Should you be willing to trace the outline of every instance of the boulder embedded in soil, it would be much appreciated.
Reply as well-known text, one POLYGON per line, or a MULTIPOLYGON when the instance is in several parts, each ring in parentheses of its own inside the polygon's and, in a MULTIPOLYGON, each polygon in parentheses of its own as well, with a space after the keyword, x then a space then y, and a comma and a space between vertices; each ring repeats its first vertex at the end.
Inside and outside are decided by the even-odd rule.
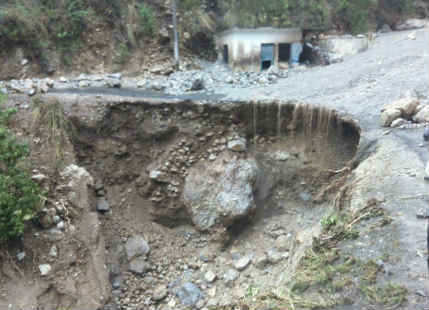
POLYGON ((149 253, 150 249, 149 245, 143 237, 139 235, 135 235, 137 236, 130 237, 127 241, 125 245, 126 254, 129 261, 136 257, 143 256, 149 253))
POLYGON ((242 138, 238 138, 240 139, 233 140, 229 142, 228 142, 227 146, 229 150, 237 152, 244 152, 246 149, 246 140, 242 138))
POLYGON ((192 306, 196 304, 199 300, 204 298, 204 293, 194 284, 190 282, 186 282, 178 291, 176 294, 182 304, 189 306, 192 306))
POLYGON ((214 161, 195 165, 189 171, 184 188, 182 199, 194 224, 198 229, 203 231, 208 230, 218 225, 223 227, 227 227, 237 220, 246 217, 255 207, 255 203, 253 193, 258 171, 257 165, 255 159, 239 159, 223 154, 214 161))

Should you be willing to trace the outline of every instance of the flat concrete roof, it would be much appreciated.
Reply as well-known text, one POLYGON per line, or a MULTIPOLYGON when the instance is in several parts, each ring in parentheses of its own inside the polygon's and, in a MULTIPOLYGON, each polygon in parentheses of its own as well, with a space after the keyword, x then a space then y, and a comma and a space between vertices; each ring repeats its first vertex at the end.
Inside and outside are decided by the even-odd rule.
POLYGON ((221 37, 222 36, 228 35, 234 33, 247 33, 245 34, 252 33, 264 33, 269 32, 276 33, 295 32, 299 32, 303 31, 299 28, 282 28, 264 27, 261 27, 257 28, 234 28, 218 33, 217 35, 221 37))

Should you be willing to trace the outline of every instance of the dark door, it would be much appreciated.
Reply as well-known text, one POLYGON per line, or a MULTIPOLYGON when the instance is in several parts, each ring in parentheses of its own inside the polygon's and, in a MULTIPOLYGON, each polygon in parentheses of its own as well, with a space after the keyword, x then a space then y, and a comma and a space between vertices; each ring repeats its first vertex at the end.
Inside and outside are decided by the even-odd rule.
POLYGON ((223 48, 223 59, 226 64, 230 63, 229 62, 229 58, 228 45, 224 45, 223 48))
POLYGON ((274 44, 262 44, 261 47, 261 70, 265 70, 269 68, 270 66, 274 64, 274 44))

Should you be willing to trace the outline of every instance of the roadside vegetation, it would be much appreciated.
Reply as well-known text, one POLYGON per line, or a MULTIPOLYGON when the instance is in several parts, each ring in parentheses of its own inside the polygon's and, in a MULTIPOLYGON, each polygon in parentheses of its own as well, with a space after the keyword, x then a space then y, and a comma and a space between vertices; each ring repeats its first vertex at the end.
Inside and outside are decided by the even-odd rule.
POLYGON ((327 213, 320 221, 322 232, 318 237, 313 239, 313 245, 305 251, 299 262, 298 266, 288 283, 274 292, 263 292, 263 288, 255 286, 249 286, 248 294, 242 302, 248 309, 259 309, 265 307, 273 309, 328 309, 338 305, 349 305, 354 304, 359 300, 374 309, 394 309, 399 307, 407 301, 408 290, 400 284, 381 281, 379 277, 384 273, 384 263, 394 263, 397 258, 391 257, 387 252, 378 257, 367 258, 357 257, 349 246, 345 246, 348 241, 356 243, 361 234, 366 234, 377 231, 390 224, 393 220, 386 211, 380 205, 380 201, 373 199, 360 209, 352 212, 345 203, 347 196, 347 187, 343 187, 334 200, 334 206, 332 211, 327 213))
POLYGON ((41 191, 37 184, 33 182, 27 171, 29 167, 25 167, 25 161, 29 154, 29 150, 27 146, 17 140, 15 136, 8 127, 12 117, 17 111, 13 109, 4 108, 1 104, 5 97, 0 94, 0 241, 4 242, 18 237, 24 234, 25 224, 36 216, 37 207, 41 200, 41 191))
MULTIPOLYGON (((86 40, 91 33, 101 31, 109 36, 104 44, 113 38, 113 45, 120 49, 118 62, 123 63, 123 58, 129 55, 130 49, 142 47, 142 42, 148 41, 156 43, 159 28, 170 33, 171 14, 168 10, 168 3, 162 0, 134 0, 125 2, 114 0, 15 0, 4 0, 0 6, 0 48, 5 51, 16 46, 25 47, 31 57, 40 61, 49 61, 49 51, 53 50, 61 54, 63 63, 71 65, 70 56, 83 49, 89 44, 86 40)), ((359 33, 375 30, 385 24, 392 25, 405 16, 412 16, 417 13, 427 15, 421 9, 416 10, 419 1, 411 0, 269 0, 264 1, 252 0, 205 0, 201 1, 191 0, 183 0, 179 2, 179 26, 181 46, 193 53, 202 54, 212 49, 213 36, 216 32, 233 26, 248 27, 266 26, 293 27, 324 31, 334 30, 342 32, 359 33)), ((172 42, 163 40, 165 45, 172 42)))

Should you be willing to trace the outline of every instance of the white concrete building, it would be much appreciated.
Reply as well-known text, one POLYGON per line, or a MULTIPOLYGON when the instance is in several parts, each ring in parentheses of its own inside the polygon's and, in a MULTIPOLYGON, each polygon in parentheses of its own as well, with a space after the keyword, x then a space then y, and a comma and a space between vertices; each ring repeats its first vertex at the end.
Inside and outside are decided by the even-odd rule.
POLYGON ((269 28, 243 29, 235 28, 218 34, 216 43, 218 51, 219 57, 232 68, 236 68, 248 71, 258 71, 267 69, 272 65, 276 65, 281 68, 286 66, 291 62, 296 62, 296 55, 291 60, 291 50, 300 51, 302 36, 302 30, 297 28, 289 28, 285 29, 269 28))

